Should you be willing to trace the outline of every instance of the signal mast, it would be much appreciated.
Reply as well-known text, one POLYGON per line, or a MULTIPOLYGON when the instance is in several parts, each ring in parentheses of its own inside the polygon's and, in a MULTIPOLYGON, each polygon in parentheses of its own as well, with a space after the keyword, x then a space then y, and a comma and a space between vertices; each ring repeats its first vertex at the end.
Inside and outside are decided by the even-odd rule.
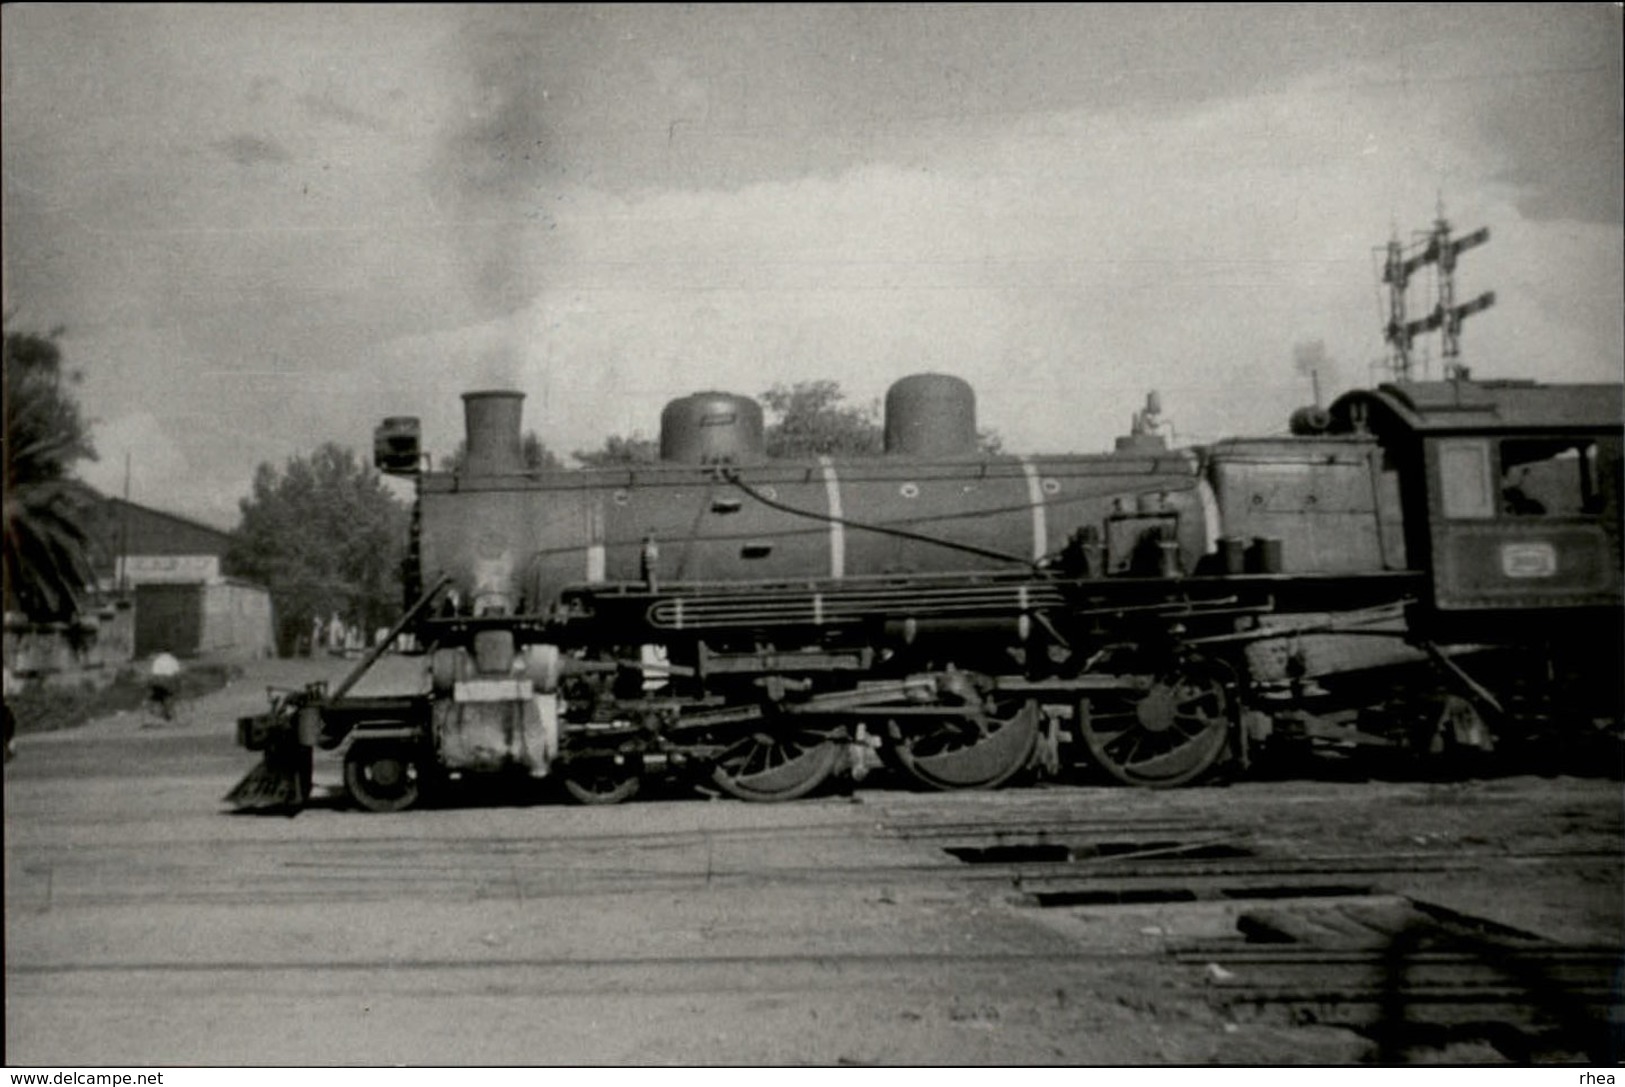
POLYGON ((1388 364, 1397 382, 1404 383, 1412 379, 1412 345, 1417 336, 1440 329, 1445 379, 1462 380, 1471 376, 1468 368, 1459 361, 1461 324, 1465 318, 1490 307, 1496 299, 1493 290, 1459 305, 1455 301, 1454 271, 1459 253, 1488 241, 1489 233, 1487 226, 1455 240, 1451 238, 1451 224, 1445 219, 1442 198, 1433 227, 1422 240, 1405 247, 1396 235, 1387 245, 1382 280, 1388 286, 1389 319, 1383 333, 1391 349, 1388 364), (1437 265, 1438 300, 1432 312, 1413 320, 1407 320, 1406 293, 1411 275, 1430 263, 1437 265))

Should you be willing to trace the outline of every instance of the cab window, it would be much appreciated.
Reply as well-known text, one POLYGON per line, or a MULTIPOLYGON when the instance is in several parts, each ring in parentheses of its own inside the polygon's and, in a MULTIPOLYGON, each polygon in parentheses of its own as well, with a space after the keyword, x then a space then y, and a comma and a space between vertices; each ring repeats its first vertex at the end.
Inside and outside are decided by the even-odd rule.
POLYGON ((1481 440, 1446 440, 1438 444, 1438 469, 1443 512, 1447 519, 1486 519, 1494 516, 1496 507, 1491 485, 1488 442, 1481 440))
POLYGON ((1500 443, 1500 506, 1502 515, 1511 517, 1576 516, 1592 515, 1601 512, 1602 501, 1598 483, 1598 450, 1596 441, 1581 439, 1508 439, 1500 443))

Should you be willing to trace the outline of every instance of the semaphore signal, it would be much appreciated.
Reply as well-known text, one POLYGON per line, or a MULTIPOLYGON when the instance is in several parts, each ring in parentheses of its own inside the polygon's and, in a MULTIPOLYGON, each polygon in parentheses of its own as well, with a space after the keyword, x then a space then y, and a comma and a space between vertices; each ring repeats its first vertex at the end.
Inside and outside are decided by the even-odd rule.
POLYGON ((1495 302, 1494 292, 1486 292, 1459 306, 1455 300, 1454 273, 1459 253, 1488 241, 1489 228, 1481 228, 1463 237, 1452 239, 1450 223, 1444 218, 1442 200, 1437 219, 1425 238, 1406 248, 1396 236, 1387 245, 1382 279, 1389 289, 1389 319, 1383 333, 1392 350, 1389 364, 1397 382, 1410 381, 1412 373, 1411 347, 1417 336, 1440 329, 1446 379, 1469 377, 1468 369, 1459 362, 1461 324, 1465 318, 1490 307, 1495 302), (1438 300, 1432 312, 1413 320, 1407 319, 1406 293, 1410 277, 1429 263, 1438 267, 1438 300))

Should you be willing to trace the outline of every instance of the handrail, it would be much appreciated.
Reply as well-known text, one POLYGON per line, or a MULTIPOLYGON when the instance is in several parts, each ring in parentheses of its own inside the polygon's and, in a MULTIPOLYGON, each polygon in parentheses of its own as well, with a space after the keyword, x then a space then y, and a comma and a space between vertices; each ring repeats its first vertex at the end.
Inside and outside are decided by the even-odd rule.
POLYGON ((336 701, 343 697, 383 655, 405 629, 452 580, 451 574, 445 574, 413 604, 388 632, 362 659, 329 696, 329 701, 336 701))

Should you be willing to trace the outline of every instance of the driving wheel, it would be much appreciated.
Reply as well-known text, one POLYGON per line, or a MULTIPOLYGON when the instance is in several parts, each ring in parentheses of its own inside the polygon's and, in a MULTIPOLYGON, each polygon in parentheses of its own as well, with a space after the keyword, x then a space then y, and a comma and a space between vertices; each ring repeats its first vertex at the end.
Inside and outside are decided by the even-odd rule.
POLYGON ((800 798, 821 785, 834 771, 840 755, 840 745, 822 733, 806 729, 793 729, 780 734, 757 731, 744 737, 725 750, 715 764, 712 780, 723 791, 737 798, 756 801, 780 801, 800 798))
POLYGON ((1213 768, 1224 754, 1229 736, 1232 706, 1226 688, 1215 670, 1192 664, 1156 680, 1149 689, 1104 693, 1086 698, 1080 706, 1079 726, 1084 742, 1096 762, 1111 776, 1132 786, 1173 787, 1193 782, 1213 768))
POLYGON ((587 805, 603 805, 620 803, 630 799, 639 792, 641 785, 641 768, 632 760, 617 762, 612 756, 574 759, 563 769, 565 790, 576 802, 587 805))
POLYGON ((1040 716, 1036 701, 1028 700, 995 713, 947 714, 916 724, 910 722, 910 728, 892 748, 896 763, 911 779, 938 790, 994 789, 1028 766, 1038 737, 1040 716))

